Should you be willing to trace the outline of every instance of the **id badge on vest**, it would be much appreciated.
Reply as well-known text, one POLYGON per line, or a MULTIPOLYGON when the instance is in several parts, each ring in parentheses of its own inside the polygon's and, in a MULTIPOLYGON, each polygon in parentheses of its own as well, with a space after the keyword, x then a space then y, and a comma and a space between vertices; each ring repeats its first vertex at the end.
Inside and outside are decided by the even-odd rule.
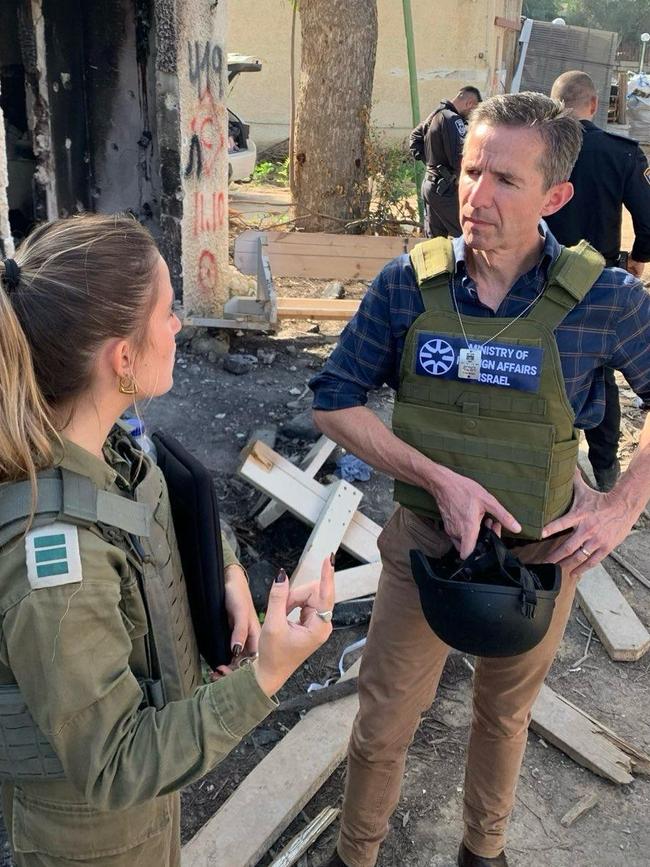
POLYGON ((473 349, 465 348, 459 350, 458 357, 458 375, 459 379, 478 381, 480 375, 481 361, 482 353, 480 349, 473 349))

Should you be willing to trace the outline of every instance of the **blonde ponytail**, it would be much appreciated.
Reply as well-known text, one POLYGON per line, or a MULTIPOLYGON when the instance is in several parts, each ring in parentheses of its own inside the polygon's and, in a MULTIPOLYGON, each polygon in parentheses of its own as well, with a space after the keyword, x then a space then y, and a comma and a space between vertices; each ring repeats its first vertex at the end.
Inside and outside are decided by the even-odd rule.
POLYGON ((53 464, 57 437, 77 399, 91 390, 97 353, 107 339, 128 337, 143 344, 155 298, 154 285, 159 254, 152 236, 130 215, 102 215, 88 214, 41 224, 24 240, 13 259, 0 262, 0 483, 28 477, 36 497, 36 473, 53 464))
POLYGON ((15 313, 9 296, 4 261, 0 264, 0 351, 0 481, 10 481, 27 477, 35 484, 36 472, 52 463, 52 436, 55 432, 49 412, 35 377, 31 352, 26 337, 15 313))

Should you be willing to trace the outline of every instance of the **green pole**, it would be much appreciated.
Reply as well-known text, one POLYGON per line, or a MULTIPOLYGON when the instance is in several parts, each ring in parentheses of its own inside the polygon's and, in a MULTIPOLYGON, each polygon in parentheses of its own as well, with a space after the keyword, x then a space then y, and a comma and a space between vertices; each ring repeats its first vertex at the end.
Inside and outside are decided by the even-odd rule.
MULTIPOLYGON (((407 51, 412 117, 412 127, 417 126, 421 120, 419 104, 413 23, 410 0, 403 0, 403 12, 407 51)), ((414 179, 416 185, 419 219, 422 226, 424 222, 423 205, 420 192, 424 171, 424 167, 420 161, 414 159, 414 179)))

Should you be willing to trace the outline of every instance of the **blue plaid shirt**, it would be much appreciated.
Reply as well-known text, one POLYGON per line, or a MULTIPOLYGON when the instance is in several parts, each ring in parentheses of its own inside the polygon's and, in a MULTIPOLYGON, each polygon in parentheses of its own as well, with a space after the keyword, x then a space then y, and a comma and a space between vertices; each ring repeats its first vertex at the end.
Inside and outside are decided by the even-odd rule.
MULTIPOLYGON (((646 401, 650 401, 650 297, 640 281, 624 270, 612 268, 605 270, 585 297, 565 318, 555 331, 568 398, 576 414, 576 426, 585 429, 598 425, 604 416, 604 366, 620 370, 634 391, 646 401)), ((309 382, 314 394, 313 408, 319 410, 335 410, 365 405, 368 392, 387 384, 396 391, 398 386, 400 365, 406 334, 424 308, 408 255, 404 254, 387 264, 371 284, 355 316, 343 331, 339 342, 322 370, 309 382)), ((545 243, 539 263, 527 273, 519 277, 496 312, 480 302, 474 282, 467 273, 465 262, 465 246, 462 236, 453 241, 456 264, 452 281, 460 312, 466 316, 515 318, 541 292, 550 266, 560 253, 561 246, 542 222, 545 243)))

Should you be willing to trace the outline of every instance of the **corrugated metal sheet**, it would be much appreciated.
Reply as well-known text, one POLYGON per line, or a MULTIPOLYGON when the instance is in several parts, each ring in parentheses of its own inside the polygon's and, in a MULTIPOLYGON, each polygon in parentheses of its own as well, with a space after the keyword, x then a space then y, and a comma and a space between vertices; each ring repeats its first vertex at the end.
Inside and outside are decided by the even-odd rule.
POLYGON ((572 26, 555 25, 534 20, 523 69, 520 90, 531 90, 549 94, 555 79, 564 72, 573 69, 584 71, 592 77, 599 96, 599 108, 593 122, 604 128, 606 124, 612 73, 615 61, 619 38, 617 33, 572 26))

